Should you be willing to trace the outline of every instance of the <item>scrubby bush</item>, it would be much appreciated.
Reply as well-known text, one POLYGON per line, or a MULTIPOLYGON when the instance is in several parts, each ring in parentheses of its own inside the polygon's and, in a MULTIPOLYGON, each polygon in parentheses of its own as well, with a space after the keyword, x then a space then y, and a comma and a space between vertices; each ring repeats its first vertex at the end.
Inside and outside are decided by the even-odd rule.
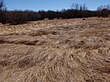
POLYGON ((10 20, 6 23, 15 24, 21 24, 25 23, 29 21, 34 21, 39 20, 40 16, 37 12, 29 11, 9 11, 8 13, 7 11, 8 20, 10 20))
POLYGON ((36 12, 30 11, 1 11, 0 14, 0 22, 4 24, 5 23, 14 24, 12 25, 27 23, 25 22, 32 21, 36 21, 40 19, 40 15, 36 12))
POLYGON ((88 10, 88 9, 85 4, 73 4, 71 5, 71 9, 67 9, 67 10, 64 9, 60 11, 54 11, 50 10, 46 11, 40 11, 36 12, 27 10, 25 11, 16 11, 18 10, 12 11, 6 11, 6 9, 4 5, 4 2, 1 0, 0 1, 0 23, 6 24, 7 23, 15 25, 20 24, 27 23, 25 22, 31 21, 44 20, 46 18, 50 19, 54 19, 56 18, 58 19, 63 18, 61 19, 76 18, 91 17, 108 17, 110 14, 110 7, 109 5, 103 6, 98 7, 98 9, 94 11, 88 10))

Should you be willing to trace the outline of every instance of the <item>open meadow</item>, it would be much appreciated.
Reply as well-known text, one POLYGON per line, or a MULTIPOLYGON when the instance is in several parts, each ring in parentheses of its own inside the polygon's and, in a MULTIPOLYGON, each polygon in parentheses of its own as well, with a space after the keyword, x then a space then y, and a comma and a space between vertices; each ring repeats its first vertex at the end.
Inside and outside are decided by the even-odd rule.
POLYGON ((94 17, 90 18, 86 18, 68 19, 56 19, 50 20, 46 19, 41 21, 37 21, 31 22, 24 24, 18 25, 0 24, 0 82, 110 82, 110 18, 103 18, 94 17))

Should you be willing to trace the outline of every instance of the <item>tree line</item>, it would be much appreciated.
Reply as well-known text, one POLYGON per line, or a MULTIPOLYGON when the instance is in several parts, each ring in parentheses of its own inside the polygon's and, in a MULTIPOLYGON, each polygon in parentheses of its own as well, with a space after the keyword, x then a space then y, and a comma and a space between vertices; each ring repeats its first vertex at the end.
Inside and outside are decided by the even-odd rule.
POLYGON ((38 11, 38 12, 26 10, 27 11, 19 11, 21 10, 17 11, 18 10, 11 11, 7 11, 4 5, 4 2, 1 0, 0 1, 0 23, 6 24, 6 23, 15 25, 20 24, 21 24, 31 21, 44 20, 45 18, 52 19, 56 18, 59 19, 65 19, 74 18, 78 18, 93 17, 108 17, 110 14, 110 5, 103 5, 97 8, 98 9, 93 11, 89 10, 88 9, 85 4, 72 4, 70 9, 64 9, 60 11, 54 11, 50 10, 46 11, 41 10, 43 11, 38 11))

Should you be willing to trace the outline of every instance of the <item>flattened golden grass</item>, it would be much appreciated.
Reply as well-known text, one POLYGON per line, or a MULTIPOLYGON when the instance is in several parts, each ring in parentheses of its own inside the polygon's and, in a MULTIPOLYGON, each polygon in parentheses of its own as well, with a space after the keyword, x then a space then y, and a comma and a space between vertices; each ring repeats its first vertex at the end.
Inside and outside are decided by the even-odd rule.
POLYGON ((59 20, 50 20, 34 22, 27 24, 15 26, 0 25, 1 32, 0 39, 0 82, 110 82, 110 29, 110 19, 106 18, 86 18, 85 20, 81 19, 59 20), (6 27, 6 29, 10 28, 10 30, 5 30, 6 27), (103 27, 106 26, 105 28, 103 27))

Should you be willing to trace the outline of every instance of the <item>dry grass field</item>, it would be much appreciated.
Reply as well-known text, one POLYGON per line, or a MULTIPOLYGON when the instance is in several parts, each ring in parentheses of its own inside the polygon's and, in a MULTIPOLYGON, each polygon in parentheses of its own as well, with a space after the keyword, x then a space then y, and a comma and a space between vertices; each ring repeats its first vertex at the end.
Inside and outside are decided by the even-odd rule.
POLYGON ((46 20, 40 21, 30 22, 26 24, 18 25, 7 25, 9 24, 4 25, 0 24, 0 82, 110 82, 110 18, 102 18, 92 17, 94 18, 76 19, 69 19, 61 20, 63 19, 46 20))

